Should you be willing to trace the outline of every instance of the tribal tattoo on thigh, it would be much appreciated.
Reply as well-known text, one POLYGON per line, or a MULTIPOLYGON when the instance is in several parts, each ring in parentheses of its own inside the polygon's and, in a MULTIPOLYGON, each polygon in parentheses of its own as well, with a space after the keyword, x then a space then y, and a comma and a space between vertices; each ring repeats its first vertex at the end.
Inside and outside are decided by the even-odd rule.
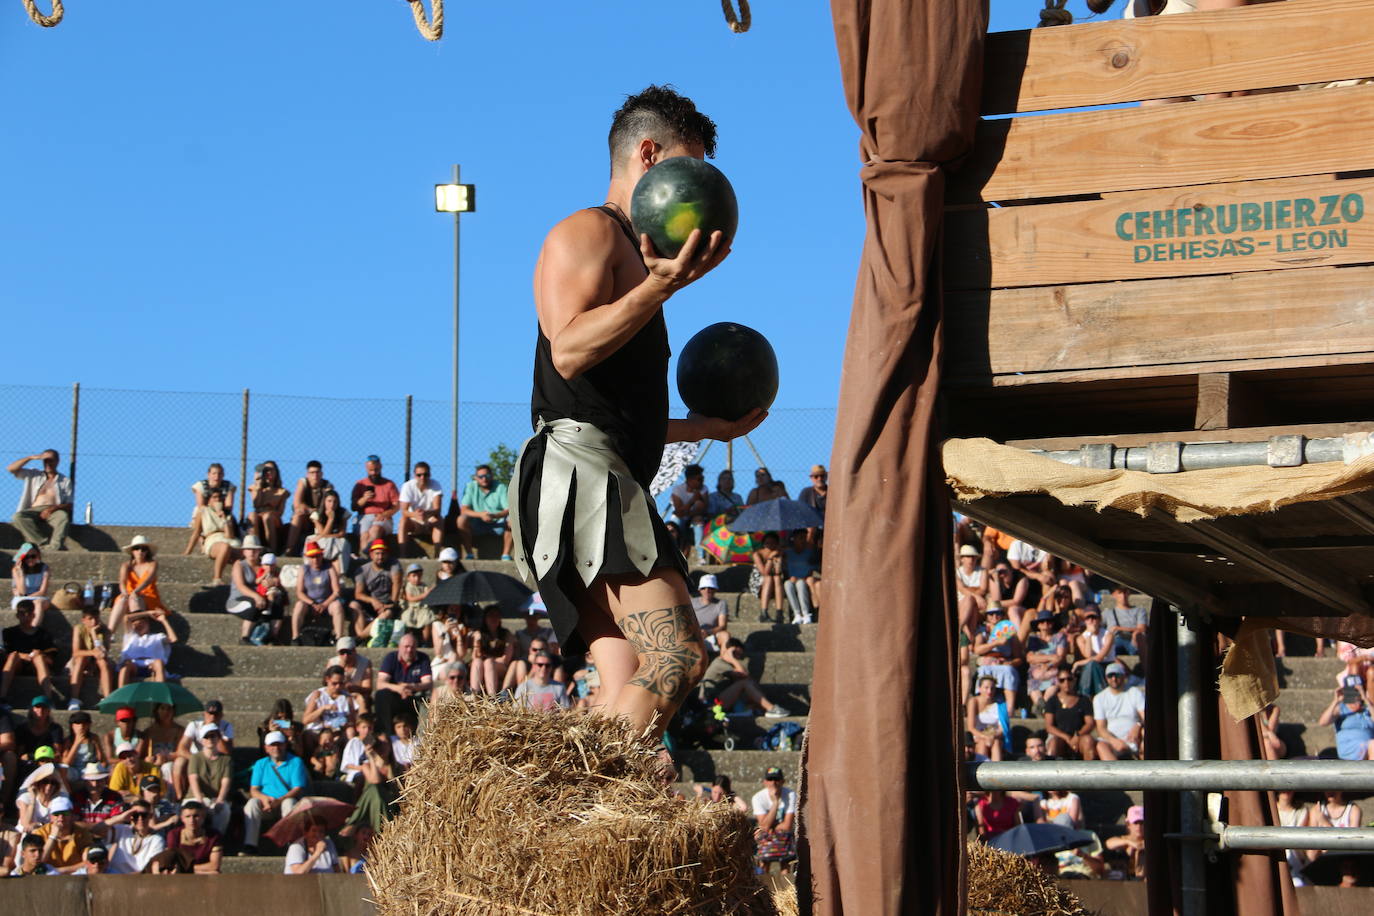
POLYGON ((680 605, 628 614, 619 621, 620 628, 642 660, 637 673, 628 683, 675 702, 681 701, 692 687, 691 673, 702 656, 700 636, 692 626, 691 605, 680 605))

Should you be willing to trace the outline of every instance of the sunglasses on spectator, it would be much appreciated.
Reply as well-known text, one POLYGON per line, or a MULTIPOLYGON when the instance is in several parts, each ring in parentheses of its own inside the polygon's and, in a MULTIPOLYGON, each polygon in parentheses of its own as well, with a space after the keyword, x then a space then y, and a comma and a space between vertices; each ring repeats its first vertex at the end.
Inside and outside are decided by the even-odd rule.
POLYGON ((490 474, 480 473, 475 475, 475 479, 490 479, 490 474))
POLYGON ((456 681, 460 680, 460 676, 456 674, 451 674, 447 676, 447 680, 452 681, 456 681))
POLYGON ((1056 677, 1056 682, 1069 682, 1073 680, 1071 676, 1064 675, 1056 677))
POLYGON ((146 811, 135 811, 130 813, 129 819, 147 819, 149 815, 146 811))
POLYGON ((544 667, 542 668, 550 667, 550 663, 546 662, 536 662, 531 666, 539 668, 544 667))
POLYGON ((825 474, 812 474, 808 475, 813 479, 822 478, 826 476, 825 474))

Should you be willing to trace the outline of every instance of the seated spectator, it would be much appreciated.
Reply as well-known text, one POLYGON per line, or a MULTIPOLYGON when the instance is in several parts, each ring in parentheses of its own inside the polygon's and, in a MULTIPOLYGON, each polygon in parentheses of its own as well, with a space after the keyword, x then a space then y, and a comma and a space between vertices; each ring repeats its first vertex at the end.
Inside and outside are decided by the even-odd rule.
POLYGON ((430 635, 430 629, 435 619, 435 614, 426 601, 433 588, 424 582, 423 569, 418 563, 412 563, 407 568, 401 594, 399 619, 404 632, 412 634, 419 640, 426 640, 430 635))
POLYGON ((552 679, 553 658, 548 652, 543 651, 535 654, 531 664, 531 671, 528 677, 515 688, 513 698, 516 703, 535 709, 569 708, 570 703, 564 686, 552 679))
POLYGON ((98 842, 94 842, 84 851, 82 866, 71 874, 76 875, 87 875, 104 874, 108 872, 108 861, 109 851, 107 847, 98 842))
MULTIPOLYGON (((303 718, 308 738, 317 738, 322 729, 329 728, 340 734, 351 733, 361 710, 355 696, 347 691, 347 675, 342 667, 330 666, 324 672, 324 684, 307 695, 303 712, 303 718)), ((307 745, 314 744, 308 740, 307 745)))
POLYGON ((116 761, 110 777, 109 788, 122 796, 128 804, 139 797, 140 782, 145 776, 160 780, 160 770, 156 765, 140 756, 136 746, 128 741, 118 744, 115 754, 116 761))
POLYGON ((137 748, 144 743, 144 735, 137 727, 137 715, 135 710, 128 706, 122 706, 115 711, 115 725, 114 729, 102 736, 107 759, 111 761, 112 767, 117 758, 117 749, 120 744, 128 743, 137 748))
POLYGON ((1280 719, 1280 713, 1278 705, 1270 702, 1255 718, 1260 730, 1260 737, 1263 759, 1275 760, 1285 758, 1287 754, 1287 746, 1283 739, 1277 734, 1277 729, 1280 719))
POLYGON ((94 828, 96 834, 108 844, 110 855, 108 871, 112 874, 131 874, 140 873, 147 869, 152 860, 166 848, 165 839, 152 828, 152 814, 148 806, 140 801, 129 806, 125 811, 108 819, 94 828))
POLYGON ((549 650, 551 654, 557 655, 558 643, 556 631, 540 616, 547 613, 547 608, 540 601, 531 603, 526 612, 524 628, 515 632, 516 657, 526 658, 536 642, 545 643, 541 648, 549 650))
POLYGON ((70 771, 79 773, 83 771, 89 763, 107 764, 109 760, 102 743, 93 733, 91 727, 91 716, 87 712, 78 710, 69 717, 69 731, 65 743, 65 748, 58 758, 70 771))
POLYGON ((1020 684, 1020 666, 1024 663, 1014 624, 1006 618, 1005 611, 998 602, 989 602, 984 614, 984 626, 975 634, 972 651, 977 663, 977 674, 978 678, 991 677, 1004 694, 1006 705, 1009 710, 1015 707, 1016 694, 1020 684))
POLYGON ((995 679, 988 675, 981 675, 977 682, 977 692, 966 701, 966 711, 965 727, 972 736, 974 753, 988 759, 999 761, 1003 759, 1004 747, 1009 736, 1009 708, 1003 695, 998 692, 995 679))
POLYGON ((61 699, 51 679, 56 662, 57 649, 50 634, 38 625, 38 617, 34 602, 25 598, 15 605, 17 625, 5 628, 0 634, 0 642, 6 650, 0 681, 0 698, 8 697, 15 675, 31 670, 38 681, 43 696, 54 703, 61 699))
POLYGON ((1337 657, 1346 665, 1336 676, 1336 686, 1354 686, 1363 688, 1367 696, 1374 694, 1374 649, 1365 649, 1345 641, 1336 642, 1337 657))
POLYGON ((353 559, 347 535, 347 525, 349 513, 343 505, 339 495, 334 489, 324 492, 322 508, 310 515, 314 526, 313 541, 323 549, 325 561, 332 563, 337 573, 342 577, 353 559))
POLYGON ((210 494, 205 505, 198 510, 198 529, 195 536, 203 539, 202 553, 213 560, 212 576, 206 585, 213 588, 220 584, 225 567, 235 558, 239 543, 235 534, 235 526, 228 503, 218 494, 210 494))
POLYGON ((73 502, 73 488, 69 478, 57 471, 60 455, 55 449, 47 449, 41 453, 16 459, 7 468, 12 475, 23 482, 23 491, 12 522, 24 540, 38 546, 54 546, 59 551, 66 550, 65 540, 70 522, 73 502), (24 467, 27 463, 36 460, 42 461, 42 469, 24 467))
POLYGON ((292 703, 287 698, 278 698, 274 703, 271 713, 258 727, 258 736, 260 745, 264 742, 267 735, 274 731, 280 732, 286 737, 289 750, 295 755, 304 759, 307 755, 305 740, 306 729, 301 721, 295 719, 292 703))
MULTIPOLYGON (((1045 551, 1021 540, 1015 540, 1007 550, 1007 561, 1011 568, 1030 580, 1038 584, 1042 593, 1052 591, 1058 583, 1054 568, 1054 558, 1045 551)), ((1022 607, 1029 607, 1029 604, 1022 604, 1022 607)))
MULTIPOLYGON (((1345 793, 1341 791, 1327 791, 1311 817, 1312 826, 1317 827, 1352 829, 1360 827, 1364 822, 1361 808, 1357 803, 1347 800, 1345 793)), ((1353 858, 1345 858, 1341 864, 1342 878, 1340 887, 1353 887, 1358 885, 1358 868, 1353 858)), ((1320 854, 1320 850, 1313 853, 1320 854)))
POLYGON ((152 827, 164 835, 178 822, 178 804, 164 793, 165 785, 159 777, 150 775, 142 777, 139 783, 139 800, 147 805, 152 813, 152 827))
POLYGON ((1066 665, 1061 665, 1056 674, 1057 692, 1045 702, 1044 712, 1048 734, 1047 749, 1050 755, 1057 758, 1080 757, 1085 760, 1096 759, 1096 726, 1089 701, 1077 692, 1077 679, 1066 665))
MULTIPOLYGON (((204 538, 203 552, 207 556, 214 556, 209 539, 215 535, 218 544, 237 536, 237 527, 232 518, 232 509, 236 488, 233 483, 225 479, 222 465, 217 462, 208 466, 206 478, 191 485, 195 500, 190 526, 190 534, 183 555, 189 556, 204 538), (215 524, 207 526, 203 518, 206 508, 213 499, 220 517, 215 524)), ((222 572, 222 563, 218 567, 222 572)))
POLYGON ((51 759, 65 751, 65 737, 61 727, 54 722, 52 716, 52 707, 46 696, 41 694, 30 700, 28 715, 14 730, 15 751, 21 764, 31 764, 22 768, 25 773, 41 760, 40 750, 47 748, 46 754, 51 759))
POLYGON ((366 476, 355 482, 352 490, 350 506, 358 515, 358 538, 360 544, 370 544, 393 533, 393 517, 399 510, 399 493, 395 483, 382 475, 382 463, 378 455, 369 455, 365 461, 366 476))
POLYGON ((284 874, 299 875, 314 873, 337 873, 342 871, 338 852, 332 840, 327 835, 325 821, 317 816, 309 814, 303 836, 289 845, 285 859, 284 874))
POLYGON ((723 648, 719 656, 709 663, 698 688, 701 699, 708 706, 718 701, 727 711, 742 701, 760 711, 768 718, 782 718, 791 715, 790 711, 768 699, 759 686, 749 675, 745 662, 744 643, 732 637, 723 648))
POLYGON ((703 803, 725 804, 746 815, 751 813, 750 805, 734 793, 732 787, 732 782, 729 776, 725 774, 718 774, 714 778, 709 788, 699 783, 695 783, 693 787, 697 800, 703 803))
POLYGON ((1078 635, 1076 642, 1076 653, 1078 657, 1073 666, 1079 677, 1079 690, 1087 695, 1096 696, 1107 684, 1105 672, 1113 664, 1117 664, 1113 639, 1103 630, 1100 613, 1093 607, 1089 607, 1083 615, 1084 631, 1078 635))
POLYGON ((9 877, 19 877, 47 875, 52 873, 52 869, 43 862, 44 839, 35 834, 25 832, 19 845, 19 853, 13 868, 8 873, 9 877))
POLYGON ((414 465, 412 479, 403 484, 399 494, 400 520, 397 529, 398 552, 404 556, 406 543, 413 538, 426 539, 437 547, 442 543, 445 526, 442 503, 443 499, 442 486, 432 479, 430 466, 421 460, 414 465))
POLYGON ((502 683, 502 690, 512 690, 525 682, 531 675, 536 657, 541 653, 549 655, 552 659, 552 681, 566 685, 567 678, 558 655, 542 638, 530 641, 530 647, 525 656, 513 660, 502 683))
POLYGON ((172 782, 178 797, 184 797, 190 764, 199 756, 203 735, 214 733, 220 755, 233 755, 234 726, 223 718, 223 703, 216 698, 205 703, 201 720, 187 723, 177 744, 175 752, 175 764, 172 771, 172 782))
POLYGON ((20 786, 15 800, 18 812, 17 827, 21 833, 30 833, 51 820, 53 804, 60 798, 70 798, 61 772, 54 763, 45 763, 34 769, 20 786))
POLYGON ((352 612, 355 635, 360 639, 366 638, 382 647, 392 644, 391 635, 398 625, 396 620, 401 592, 401 575, 399 563, 389 558, 387 544, 378 538, 368 544, 369 563, 361 567, 355 577, 355 597, 348 605, 352 612), (373 631, 370 627, 375 616, 391 622, 373 631))
POLYGON ((1021 802, 1002 790, 991 790, 982 795, 978 800, 975 810, 978 835, 981 840, 985 841, 1021 823, 1021 802))
POLYGON ((821 516, 822 522, 821 528, 806 528, 807 545, 816 549, 820 544, 820 533, 823 528, 828 494, 828 473, 824 465, 816 464, 810 469, 809 478, 811 485, 803 489, 798 496, 798 500, 814 509, 821 516))
POLYGON ((697 582, 698 596, 692 599, 693 610, 709 650, 718 653, 721 647, 729 641, 730 637, 728 630, 728 609, 725 601, 717 596, 718 580, 714 574, 703 574, 697 582))
POLYGON ((121 650, 121 662, 118 675, 118 685, 122 687, 135 680, 150 680, 156 682, 166 682, 172 644, 178 641, 175 631, 170 625, 166 610, 160 608, 153 611, 134 612, 125 617, 125 630, 121 650), (155 621, 163 625, 163 632, 153 632, 150 628, 150 621, 155 621))
POLYGON ((43 562, 40 549, 31 543, 24 543, 14 557, 12 571, 12 590, 11 607, 16 610, 20 601, 29 600, 35 609, 37 619, 40 623, 50 604, 50 571, 48 565, 43 562))
POLYGON ((989 596, 989 603, 999 600, 1008 610, 1008 616, 1015 621, 1022 620, 1026 610, 1038 608, 1043 595, 1048 594, 1039 581, 1029 578, 1004 561, 998 563, 994 568, 993 589, 989 596))
POLYGON ((264 737, 265 756, 254 764, 250 780, 250 798, 244 808, 244 844, 240 854, 255 856, 262 825, 265 820, 273 821, 290 813, 306 791, 308 778, 302 759, 289 751, 286 736, 275 730, 264 737))
POLYGON ((581 709, 594 709, 603 705, 600 696, 600 674, 592 664, 574 673, 573 688, 573 693, 577 698, 574 703, 574 708, 581 709))
POLYGON ((187 768, 187 787, 183 795, 184 800, 194 800, 203 805, 214 831, 223 835, 229 823, 233 770, 231 757, 222 750, 223 746, 218 728, 210 728, 200 732, 198 752, 190 758, 187 768))
POLYGON ((795 791, 784 786, 784 774, 780 767, 769 767, 765 773, 762 789, 752 797, 751 806, 757 825, 755 832, 756 848, 756 866, 766 874, 772 862, 777 862, 783 874, 789 873, 796 858, 796 848, 794 830, 799 798, 795 791))
POLYGON ((508 525, 509 505, 507 484, 496 481, 490 465, 478 465, 472 479, 467 482, 459 506, 457 528, 461 546, 467 558, 476 558, 473 535, 500 535, 502 539, 502 560, 509 560, 513 551, 513 539, 508 525))
MULTIPOLYGON (((1086 630, 1085 615, 1089 613, 1101 613, 1095 605, 1091 604, 1081 607, 1075 604, 1071 590, 1066 586, 1058 586, 1042 598, 1037 611, 1050 611, 1060 630, 1065 636, 1070 648, 1070 655, 1077 648, 1077 638, 1086 630)), ((1033 628, 1036 614, 1026 614, 1019 629, 1027 633, 1033 628)))
POLYGON ((316 745, 309 758, 308 767, 312 779, 325 780, 338 780, 342 779, 341 768, 342 749, 341 738, 333 729, 326 727, 318 733, 316 745))
POLYGON ((1106 840, 1105 846, 1107 850, 1124 854, 1129 862, 1128 875, 1138 879, 1145 879, 1145 862, 1144 805, 1135 805, 1130 807, 1127 814, 1127 834, 1120 836, 1112 837, 1106 840))
POLYGON ((993 576, 979 564, 980 552, 968 544, 960 546, 956 570, 956 587, 958 606, 959 622, 971 636, 979 627, 993 591, 993 576))
POLYGON ((791 542, 783 557, 784 583, 784 592, 793 613, 792 624, 810 624, 814 622, 814 575, 819 569, 819 558, 815 549, 810 545, 805 531, 799 529, 791 533, 791 542))
POLYGON ((275 626, 279 628, 284 612, 284 600, 274 604, 257 589, 258 572, 263 554, 263 543, 253 534, 244 539, 240 549, 241 557, 231 567, 230 590, 225 610, 242 621, 240 643, 261 645, 264 637, 275 626))
POLYGON ((69 711, 81 709, 82 687, 88 674, 94 672, 99 680, 99 696, 104 699, 114 688, 114 676, 110 655, 113 639, 111 632, 101 621, 98 607, 87 607, 82 610, 81 622, 72 630, 71 657, 68 666, 70 689, 69 711))
POLYGON ((385 735, 391 735, 393 719, 399 714, 408 713, 418 717, 419 706, 432 688, 432 675, 428 657, 418 650, 416 637, 408 634, 402 637, 396 650, 387 654, 380 665, 374 697, 374 707, 378 729, 385 735))
POLYGON ((298 479, 295 485, 292 497, 292 515, 288 535, 286 550, 287 556, 294 555, 303 538, 314 531, 314 520, 324 506, 324 494, 334 490, 332 483, 323 477, 322 464, 316 460, 307 461, 305 476, 298 479))
POLYGON ((732 521, 745 504, 744 498, 734 491, 734 478, 732 470, 726 469, 718 473, 716 489, 709 495, 708 514, 713 517, 722 514, 727 514, 732 521))
POLYGON ((100 823, 123 812, 127 808, 123 796, 109 788, 108 783, 110 770, 98 762, 93 761, 86 764, 81 771, 81 778, 84 788, 71 796, 77 807, 79 820, 92 825, 100 823))
POLYGON ((373 688, 373 674, 370 660, 357 652, 355 639, 351 636, 344 636, 335 641, 336 655, 326 662, 326 667, 337 666, 343 668, 346 678, 346 688, 358 701, 360 710, 370 709, 371 695, 373 688))
POLYGON ((340 779, 351 784, 359 790, 364 782, 363 764, 369 744, 375 734, 375 717, 370 714, 364 714, 357 717, 354 736, 348 740, 342 751, 340 765, 340 779))
POLYGON ((152 874, 219 874, 223 852, 222 835, 206 826, 207 810, 203 804, 194 800, 186 800, 180 807, 179 817, 180 823, 169 830, 166 836, 166 849, 152 858, 150 870, 152 874))
POLYGON ((1057 692, 1060 667, 1066 660, 1068 649, 1067 640, 1058 628, 1054 613, 1044 609, 1037 613, 1035 620, 1035 632, 1026 639, 1027 683, 1028 696, 1033 706, 1035 715, 1041 715, 1044 711, 1046 701, 1057 692))
POLYGON ((51 869, 53 874, 71 874, 83 865, 84 852, 92 843, 94 838, 90 827, 78 822, 75 806, 69 797, 61 796, 53 800, 50 810, 52 818, 48 823, 38 827, 35 832, 43 841, 43 860, 51 869))
POLYGON ((352 843, 351 856, 356 859, 364 856, 373 838, 382 825, 397 814, 399 792, 394 780, 398 774, 393 760, 391 743, 381 736, 370 736, 360 742, 356 783, 362 787, 354 810, 339 833, 340 837, 350 839, 352 843))
MULTIPOLYGON (((149 725, 145 733, 147 743, 145 752, 147 759, 158 766, 162 780, 171 787, 175 767, 176 753, 183 736, 184 726, 176 721, 173 705, 158 702, 154 707, 153 721, 149 725)), ((166 790, 175 798, 175 787, 166 790)))
POLYGON ((751 506, 778 498, 784 498, 788 496, 786 488, 780 481, 776 481, 766 467, 760 467, 755 472, 754 477, 756 486, 749 493, 746 504, 751 506))
POLYGON ((669 494, 674 516, 678 520, 679 536, 678 545, 685 557, 700 539, 698 535, 702 532, 709 513, 709 493, 706 487, 703 467, 697 464, 688 464, 684 470, 684 481, 673 488, 669 494))
POLYGON ((1041 800, 1040 805, 1046 822, 1058 824, 1076 830, 1083 829, 1083 818, 1081 800, 1077 794, 1063 790, 1049 790, 1041 800))
POLYGON ((254 481, 248 488, 252 508, 247 518, 246 531, 257 536, 269 551, 274 551, 280 547, 284 510, 289 493, 282 485, 279 468, 272 460, 258 465, 254 481))
POLYGON ((783 559, 778 536, 775 532, 769 532, 764 535, 762 544, 752 552, 754 571, 759 581, 760 622, 768 621, 770 604, 775 604, 777 608, 777 622, 783 622, 783 559))
POLYGON ((110 630, 118 633, 122 619, 127 615, 139 612, 165 611, 157 589, 158 565, 156 558, 156 547, 142 535, 136 535, 124 549, 130 554, 130 559, 121 564, 118 577, 120 594, 114 603, 110 619, 110 630))
POLYGON ((433 653, 431 664, 433 677, 442 686, 448 683, 451 675, 456 675, 461 682, 460 690, 466 690, 470 675, 467 662, 471 648, 471 632, 464 623, 460 605, 440 607, 437 611, 438 617, 431 628, 433 653))
MULTIPOLYGON (((1313 811, 1307 804, 1297 800, 1297 793, 1291 790, 1281 790, 1276 793, 1276 808, 1278 815, 1278 827, 1306 827, 1313 826, 1313 811)), ((1286 856, 1294 886, 1300 887, 1308 884, 1301 873, 1312 857, 1313 850, 1287 849, 1286 856)))
POLYGON ((292 645, 302 645, 302 633, 308 627, 315 628, 327 618, 332 625, 333 638, 337 640, 346 634, 347 630, 337 571, 326 562, 323 549, 316 541, 308 541, 304 551, 305 558, 297 584, 296 600, 291 613, 292 645))
POLYGON ((1132 591, 1124 585, 1115 585, 1112 590, 1113 606, 1101 610, 1104 629, 1113 640, 1116 655, 1138 656, 1144 661, 1148 641, 1147 632, 1148 612, 1146 608, 1132 606, 1130 600, 1132 591))
POLYGON ((491 606, 484 612, 482 627, 472 635, 472 658, 470 666, 471 691, 495 696, 500 690, 508 669, 513 661, 516 642, 510 631, 503 626, 499 607, 491 606))
POLYGON ((1093 715, 1096 725, 1097 755, 1104 760, 1130 759, 1139 756, 1143 740, 1144 716, 1144 695, 1138 687, 1125 687, 1127 674, 1124 666, 1114 661, 1106 670, 1107 687, 1093 698, 1093 715))
POLYGON ((1374 720, 1371 715, 1368 699, 1362 687, 1354 686, 1336 687, 1332 701, 1320 715, 1317 724, 1321 726, 1334 726, 1336 746, 1339 758, 1346 760, 1374 760, 1374 720))
POLYGON ((390 738, 391 754, 397 776, 403 774, 413 765, 415 753, 418 747, 418 742, 415 735, 417 722, 410 715, 399 715, 393 721, 394 733, 390 738))

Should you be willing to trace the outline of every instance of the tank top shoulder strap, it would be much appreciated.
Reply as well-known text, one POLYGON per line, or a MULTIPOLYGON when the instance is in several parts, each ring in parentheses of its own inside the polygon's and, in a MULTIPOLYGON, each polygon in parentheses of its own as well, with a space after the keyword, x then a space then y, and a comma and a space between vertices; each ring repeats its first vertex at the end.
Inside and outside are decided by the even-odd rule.
POLYGON ((622 232, 636 249, 639 249, 639 241, 630 222, 618 209, 607 204, 603 204, 589 209, 599 211, 604 214, 618 225, 622 232))

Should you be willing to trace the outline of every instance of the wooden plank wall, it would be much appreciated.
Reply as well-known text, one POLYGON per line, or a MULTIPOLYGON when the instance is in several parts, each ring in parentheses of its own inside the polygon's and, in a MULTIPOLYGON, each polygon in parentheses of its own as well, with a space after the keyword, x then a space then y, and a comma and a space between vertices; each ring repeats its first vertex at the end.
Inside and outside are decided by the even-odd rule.
MULTIPOLYGON (((1286 0, 1225 11, 1104 22, 989 35, 983 113, 973 153, 949 182, 944 269, 947 292, 947 376, 951 389, 987 410, 994 390, 1021 391, 1020 410, 1033 386, 1139 387, 1176 396, 1179 376, 1210 376, 1203 399, 1248 386, 1217 381, 1216 374, 1368 365, 1374 377, 1374 83, 1374 0, 1286 0), (1061 112, 1062 107, 1109 106, 1098 110, 1061 112)), ((1198 422, 1216 422, 1215 409, 1197 407, 1198 422)), ((1173 402, 1153 410, 1181 416, 1173 402)))

